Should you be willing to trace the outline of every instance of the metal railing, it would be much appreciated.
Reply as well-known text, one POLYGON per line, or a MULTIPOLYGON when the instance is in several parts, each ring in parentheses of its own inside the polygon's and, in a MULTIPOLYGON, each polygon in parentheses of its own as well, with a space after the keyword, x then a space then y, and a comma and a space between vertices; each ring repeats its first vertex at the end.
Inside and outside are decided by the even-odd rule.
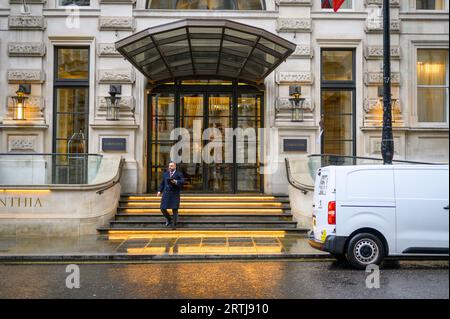
POLYGON ((110 183, 110 185, 106 186, 98 191, 96 193, 99 195, 101 195, 106 191, 112 188, 116 185, 119 184, 121 179, 124 165, 126 161, 124 158, 121 158, 119 167, 119 171, 118 178, 110 183))
POLYGON ((292 174, 290 165, 289 160, 288 158, 285 158, 285 161, 287 176, 288 181, 291 186, 299 190, 305 195, 310 191, 310 188, 306 185, 299 182, 293 179, 292 178, 292 174))

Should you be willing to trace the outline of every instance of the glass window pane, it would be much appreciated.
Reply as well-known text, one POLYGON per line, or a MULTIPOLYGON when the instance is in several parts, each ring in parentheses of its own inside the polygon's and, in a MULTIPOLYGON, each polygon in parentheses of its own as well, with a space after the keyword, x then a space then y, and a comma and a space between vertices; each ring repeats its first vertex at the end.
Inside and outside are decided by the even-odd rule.
POLYGON ((331 141, 329 142, 325 141, 323 147, 324 151, 322 152, 325 154, 338 155, 349 156, 353 156, 353 142, 351 141, 331 141))
POLYGON ((354 118, 351 114, 353 110, 353 91, 322 91, 322 106, 324 130, 323 137, 324 142, 323 146, 325 154, 348 155, 353 155, 353 136, 354 118))
POLYGON ((155 140, 164 141, 169 141, 171 133, 175 127, 175 121, 173 117, 154 117, 153 120, 152 134, 153 134, 152 138, 155 140))
POLYGON ((74 5, 81 6, 89 6, 90 4, 90 0, 59 0, 59 5, 62 6, 74 5))
POLYGON ((57 75, 58 79, 77 80, 87 80, 89 77, 89 49, 85 48, 58 48, 57 51, 57 75))
POLYGON ((352 91, 323 91, 322 94, 323 108, 323 112, 327 114, 351 114, 353 111, 353 105, 352 100, 353 96, 352 91))
POLYGON ((198 10, 262 10, 263 8, 261 0, 168 0, 152 0, 150 4, 150 9, 175 9, 198 10))
POLYGON ((259 167, 252 167, 248 168, 238 168, 237 178, 238 186, 238 191, 247 192, 251 192, 260 191, 261 181, 261 176, 259 171, 259 167))
POLYGON ((181 97, 182 111, 184 116, 195 117, 203 117, 203 112, 204 102, 203 95, 198 94, 194 94, 192 95, 184 95, 181 97))
POLYGON ((445 0, 416 0, 416 9, 423 10, 444 10, 445 8, 445 0))
POLYGON ((174 116, 175 114, 175 101, 174 94, 166 93, 156 94, 152 99, 152 103, 153 107, 152 111, 153 113, 153 117, 158 116, 174 116))
POLYGON ((241 10, 263 10, 262 0, 238 0, 238 9, 241 10))
POLYGON ((447 101, 448 89, 444 88, 418 88, 418 120, 421 122, 447 122, 447 101))
POLYGON ((88 98, 88 88, 57 88, 57 112, 70 112, 83 113, 87 112, 88 98))
POLYGON ((231 117, 232 98, 230 95, 224 94, 214 94, 209 96, 209 116, 212 117, 231 117))
POLYGON ((239 96, 238 103, 238 115, 241 116, 259 116, 260 114, 261 101, 260 97, 254 94, 242 94, 239 96))
POLYGON ((335 50, 322 50, 322 79, 325 81, 353 81, 353 51, 335 50))
POLYGON ((184 174, 185 182, 183 189, 184 192, 188 193, 190 192, 203 191, 203 164, 180 164, 179 167, 180 171, 184 174))
POLYGON ((72 139, 76 140, 83 139, 87 134, 86 130, 88 114, 88 88, 64 88, 62 89, 57 89, 56 113, 56 138, 72 139))
POLYGON ((227 193, 232 192, 233 188, 233 178, 232 180, 233 173, 232 166, 228 165, 213 165, 208 167, 208 191, 212 192, 223 193, 227 193))
POLYGON ((417 65, 418 81, 418 85, 447 85, 447 72, 448 50, 425 50, 419 49, 417 55, 417 65))
MULTIPOLYGON (((321 0, 322 4, 321 3, 322 9, 332 9, 334 6, 334 0, 321 0)), ((341 9, 352 9, 352 4, 353 0, 347 0, 342 4, 341 9)))
POLYGON ((157 166, 166 166, 171 160, 171 152, 173 144, 173 143, 167 144, 169 143, 165 143, 163 144, 153 144, 153 149, 152 147, 153 152, 152 157, 152 165, 157 166))

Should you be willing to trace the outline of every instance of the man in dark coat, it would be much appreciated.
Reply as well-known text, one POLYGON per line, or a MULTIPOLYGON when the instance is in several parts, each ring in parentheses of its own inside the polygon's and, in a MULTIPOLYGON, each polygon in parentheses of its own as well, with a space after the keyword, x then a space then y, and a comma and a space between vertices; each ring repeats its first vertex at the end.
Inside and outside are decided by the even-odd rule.
POLYGON ((165 226, 171 226, 176 227, 178 219, 178 211, 180 207, 180 201, 181 191, 185 181, 182 173, 178 171, 176 163, 172 162, 169 165, 169 169, 163 175, 163 179, 160 186, 158 190, 158 197, 162 195, 161 204, 161 211, 167 221, 165 226), (168 209, 171 209, 173 213, 173 220, 168 211, 168 209))

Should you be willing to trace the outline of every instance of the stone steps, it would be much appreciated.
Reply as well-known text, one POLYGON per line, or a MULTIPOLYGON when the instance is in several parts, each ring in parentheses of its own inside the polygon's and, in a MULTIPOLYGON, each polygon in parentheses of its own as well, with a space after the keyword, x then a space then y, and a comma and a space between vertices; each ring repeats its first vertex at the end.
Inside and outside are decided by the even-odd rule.
POLYGON ((159 209, 161 198, 153 195, 127 194, 121 197, 117 213, 114 219, 107 225, 98 229, 99 233, 104 235, 117 234, 145 235, 155 231, 161 234, 171 234, 175 231, 188 231, 192 237, 197 233, 214 232, 220 233, 226 231, 244 232, 248 231, 257 232, 270 231, 268 232, 304 231, 298 229, 290 210, 289 199, 285 196, 255 195, 248 194, 236 195, 209 194, 205 195, 183 194, 181 198, 181 204, 178 223, 176 229, 165 226, 165 220, 159 209))

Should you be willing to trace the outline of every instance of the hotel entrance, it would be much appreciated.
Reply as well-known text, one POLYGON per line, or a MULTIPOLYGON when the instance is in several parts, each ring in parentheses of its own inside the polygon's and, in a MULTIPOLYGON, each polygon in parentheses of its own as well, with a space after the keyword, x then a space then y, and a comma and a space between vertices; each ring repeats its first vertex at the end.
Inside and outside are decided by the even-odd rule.
POLYGON ((174 146, 183 138, 185 148, 178 154, 183 159, 178 165, 186 180, 184 191, 190 193, 263 193, 263 177, 260 173, 260 155, 262 151, 259 132, 263 122, 263 91, 245 84, 228 81, 195 80, 197 81, 184 81, 174 85, 162 85, 151 91, 149 97, 148 174, 148 191, 152 193, 156 191, 169 161, 174 160, 171 153, 174 146), (170 136, 175 128, 182 128, 185 134, 170 136), (246 133, 243 139, 234 134, 237 128, 246 133), (208 147, 211 142, 218 147, 208 147))
MULTIPOLYGON (((148 99, 147 173, 147 189, 150 193, 156 191, 163 171, 170 160, 177 161, 186 178, 185 192, 216 193, 259 193, 263 191, 259 160, 260 145, 258 131, 263 122, 263 91, 265 78, 270 74, 296 50, 295 44, 265 30, 233 21, 218 19, 186 19, 149 28, 116 42, 116 49, 122 55, 147 78, 150 92, 148 99), (190 145, 182 150, 183 155, 189 154, 183 160, 173 159, 171 153, 172 147, 180 142, 180 134, 172 140, 171 133, 178 128, 184 130, 190 145), (225 134, 227 129, 244 129, 245 140, 225 134), (217 141, 217 135, 222 140, 222 151, 216 147, 210 152, 208 148, 217 141), (214 137, 201 135, 208 129, 214 129, 214 137), (213 156, 214 160, 205 161, 205 157, 213 156), (252 130, 253 136, 247 136, 252 130)), ((182 134, 181 142, 187 142, 182 134)))

